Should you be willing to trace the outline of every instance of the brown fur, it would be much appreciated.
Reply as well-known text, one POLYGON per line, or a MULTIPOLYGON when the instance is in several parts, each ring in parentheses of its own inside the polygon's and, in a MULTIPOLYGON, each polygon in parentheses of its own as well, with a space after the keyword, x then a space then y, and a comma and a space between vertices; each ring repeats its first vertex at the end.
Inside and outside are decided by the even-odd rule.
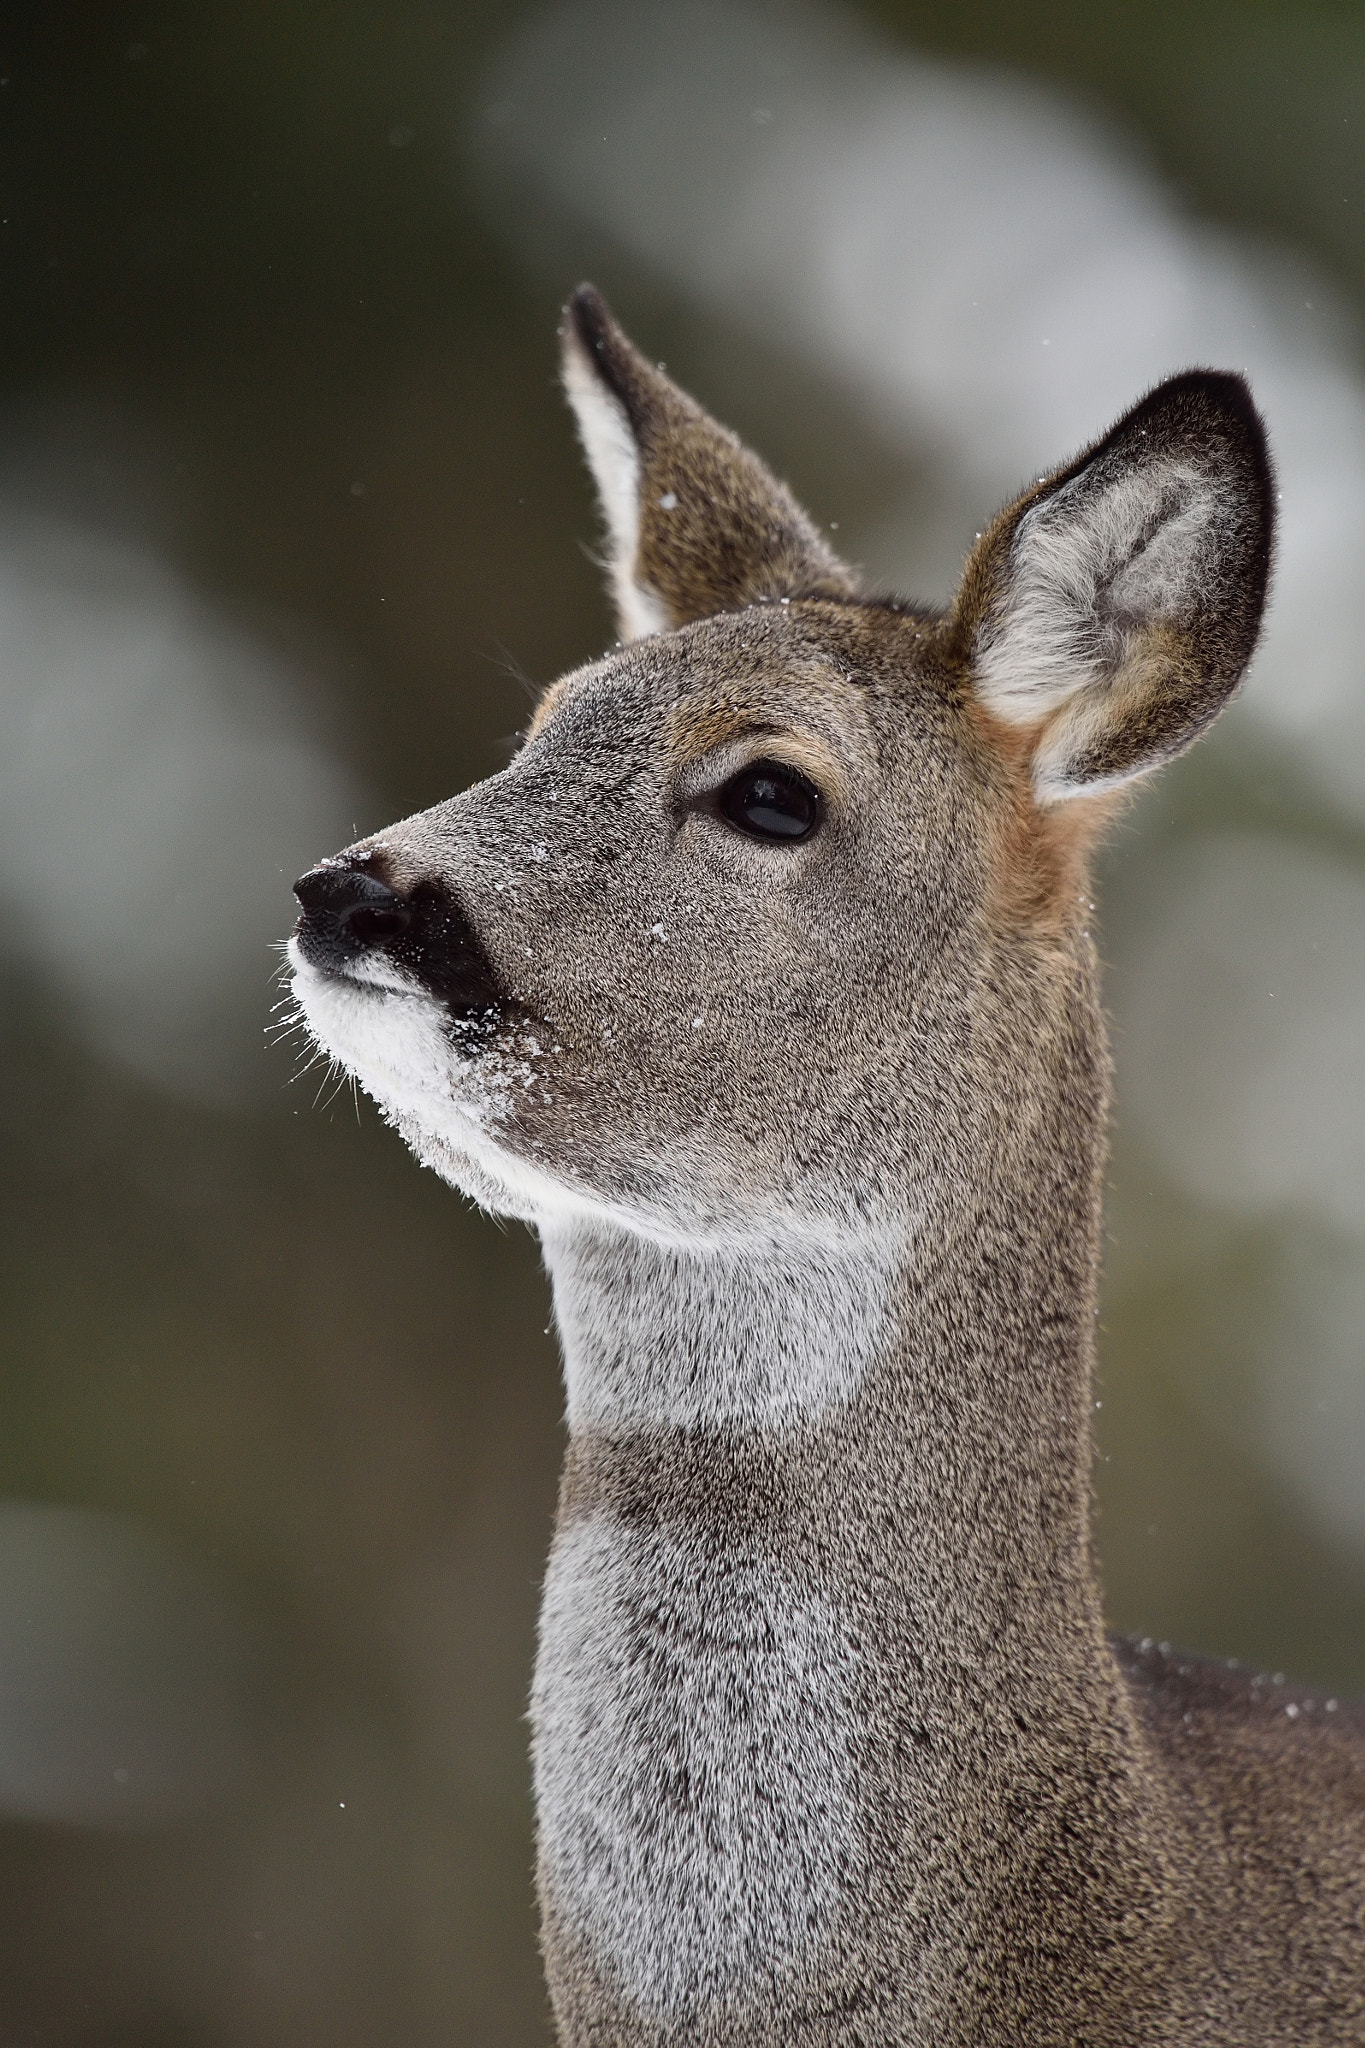
POLYGON ((1089 901, 1092 857, 1098 838, 1126 800, 1121 794, 1101 795, 1045 810, 1038 805, 1032 784, 1032 762, 1045 730, 1043 722, 1026 728, 1009 727, 972 699, 970 705, 975 736, 984 758, 992 764, 1001 783, 1000 800, 987 820, 993 911, 1002 931, 1031 931, 1040 936, 1061 937, 1074 918, 1076 905, 1089 901))
POLYGON ((300 995, 318 1036, 378 1097, 422 1158, 483 1201, 542 1228, 570 1370, 570 1431, 534 1701, 545 1962, 565 2048, 1236 2048, 1365 2040, 1365 1716, 1255 1678, 1105 1637, 1089 1525, 1093 1353, 1109 1079, 1086 865, 1121 774, 1149 769, 1185 745, 1235 689, 1253 643, 1268 574, 1272 497, 1262 435, 1244 386, 1210 372, 1173 380, 988 529, 944 618, 865 599, 782 486, 631 347, 594 293, 577 295, 564 328, 573 376, 588 363, 629 426, 642 507, 638 530, 617 511, 616 591, 665 604, 669 624, 554 687, 512 769, 304 878, 300 995), (818 833, 782 848, 733 833, 715 805, 736 760, 773 757, 811 776, 826 803, 818 833), (392 1000, 356 998, 327 907, 349 874, 391 891, 404 928, 366 956, 400 979, 392 1000), (857 1374, 789 1408, 784 1380, 814 1356, 826 1285, 857 1374), (1050 639, 1049 550, 1062 547, 1090 598, 1050 639), (460 1058, 417 1072, 441 1024, 460 1058), (781 1647, 805 1614, 819 1652, 781 1647))

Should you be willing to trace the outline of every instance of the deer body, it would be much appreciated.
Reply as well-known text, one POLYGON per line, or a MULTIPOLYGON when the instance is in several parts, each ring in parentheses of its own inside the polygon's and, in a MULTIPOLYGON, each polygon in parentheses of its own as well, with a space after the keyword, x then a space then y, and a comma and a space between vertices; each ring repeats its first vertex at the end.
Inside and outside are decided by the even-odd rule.
POLYGON ((562 2040, 618 2046, 1350 2042, 1365 2038, 1365 1723, 1351 1709, 1105 1637, 1089 1532, 1093 1336, 1108 1079, 1085 861, 1114 789, 1190 743, 1235 687, 1256 638, 1269 554, 1270 485, 1259 424, 1238 381, 1200 372, 1160 388, 1087 455, 1030 491, 981 539, 949 615, 867 601, 779 484, 639 356, 587 291, 566 323, 566 377, 606 509, 625 647, 550 692, 512 769, 304 877, 295 984, 314 1035, 357 1073, 420 1156, 488 1206, 533 1221, 544 1246, 564 1354, 570 1435, 531 1702, 545 1955, 562 2040))

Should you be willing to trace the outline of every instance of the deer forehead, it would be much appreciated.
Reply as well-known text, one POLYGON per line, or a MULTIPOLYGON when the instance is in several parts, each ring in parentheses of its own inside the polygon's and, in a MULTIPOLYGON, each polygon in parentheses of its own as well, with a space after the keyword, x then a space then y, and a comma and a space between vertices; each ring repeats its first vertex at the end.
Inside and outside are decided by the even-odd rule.
POLYGON ((795 603, 759 606, 631 643, 607 660, 559 680, 544 695, 528 730, 528 764, 549 765, 557 756, 587 748, 604 760, 647 756, 665 776, 684 777, 701 764, 760 753, 769 742, 784 760, 808 773, 831 801, 883 779, 896 752, 942 726, 952 695, 935 654, 935 634, 890 613, 882 621, 872 608, 795 603))

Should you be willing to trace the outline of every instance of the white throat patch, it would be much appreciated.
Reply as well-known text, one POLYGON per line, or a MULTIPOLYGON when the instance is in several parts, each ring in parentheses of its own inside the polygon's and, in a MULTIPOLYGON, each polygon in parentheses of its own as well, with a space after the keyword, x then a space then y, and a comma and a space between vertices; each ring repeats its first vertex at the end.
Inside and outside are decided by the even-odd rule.
POLYGON ((709 1249, 663 1244, 589 1221, 542 1220, 541 1233, 564 1355, 569 1428, 724 1425, 778 1429, 822 1414, 850 1399, 886 1339, 891 1263, 889 1248, 873 1239, 842 1238, 709 1249))
POLYGON ((770 1997, 773 1979, 803 1973, 864 1889, 866 1857, 857 1814, 853 1651, 828 1603, 766 1558, 708 1544, 700 1531, 640 1531, 601 1515, 571 1528, 555 1541, 545 1588, 532 1712, 540 1855, 546 1895, 569 1940, 585 1949, 644 2011, 676 2017, 742 2001, 746 1990, 770 1997))

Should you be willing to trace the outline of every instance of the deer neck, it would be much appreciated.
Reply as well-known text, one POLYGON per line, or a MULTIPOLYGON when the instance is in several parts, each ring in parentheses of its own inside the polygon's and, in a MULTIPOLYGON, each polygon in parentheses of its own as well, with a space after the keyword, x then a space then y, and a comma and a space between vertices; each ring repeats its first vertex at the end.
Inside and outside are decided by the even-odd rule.
POLYGON ((641 1431, 723 1431, 780 1440, 787 1431, 835 1414, 861 1385, 891 1336, 897 1249, 885 1238, 829 1234, 819 1240, 790 1237, 740 1247, 702 1248, 661 1243, 613 1227, 589 1224, 542 1231, 563 1351, 570 1432, 624 1438, 641 1431))
MULTIPOLYGON (((991 1945, 992 1886, 1017 1864, 1015 1830, 1051 1827, 1072 1782, 1103 1789, 1063 1824, 1095 1830, 1085 1897, 1074 1901, 1076 1950, 1151 1881, 1145 1854, 1134 1854, 1133 1785, 1133 1734, 1105 1644, 1087 1536, 1098 1138, 1093 1174, 1061 1176, 1042 1165, 1032 1186, 983 1192, 971 1223, 927 1257, 911 1235, 781 1252, 683 1252, 593 1224, 544 1232, 566 1362, 571 1436, 543 1611, 533 1713, 547 1957, 563 2015, 609 2002, 622 2041, 684 2039, 706 2009, 738 2009, 765 1972, 786 1972, 794 2015, 885 1975, 928 1999, 938 1954, 991 1945), (931 1920, 938 1930, 909 1978, 899 1930, 931 1920)), ((920 2040, 901 2017, 867 2039, 920 2040)))
POLYGON ((853 2039, 927 2042, 958 1994, 938 1982, 939 1958, 992 1951, 997 1929, 1017 1920, 1020 1827, 1046 1860, 1049 1835, 1088 1838, 1083 1884, 1053 1912, 1055 1971, 1073 1946, 1078 1974, 1096 1933, 1154 1895, 1157 1848, 1139 1738, 1105 1641, 1089 1546, 1091 1363, 1101 1155, 1102 1080, 1079 1162, 1076 1111, 1036 1123, 1029 1178, 977 1179, 971 1209, 934 1230, 759 1250, 680 1251, 598 1224, 557 1225, 543 1233, 566 1360, 570 1438, 543 1614, 532 1712, 547 1954, 562 2021, 608 2011, 621 2041, 686 2039, 707 2012, 730 2012, 736 2041, 771 2038, 742 2008, 754 1985, 783 1974, 794 2042, 827 2038, 798 2016, 867 1996, 886 2014, 853 2039))
MULTIPOLYGON (((667 1516, 671 1468, 709 1470, 715 1541, 725 1540, 728 1472, 742 1495, 754 1484, 803 1486, 817 1470, 839 1488, 835 1520, 879 1574, 930 1593, 936 1573, 952 1581, 955 1610, 972 1570, 999 1587, 1010 1568, 1088 1610, 1094 1606, 1088 1540, 1097 1205, 1090 1175, 1062 1179, 1042 1164, 1032 1186, 980 1186, 971 1214, 928 1226, 834 1233, 724 1248, 669 1245, 593 1220, 542 1229, 564 1358, 570 1445, 564 1513, 591 1512, 596 1482, 636 1472, 667 1516)), ((752 1502, 738 1526, 753 1528, 752 1502)))

